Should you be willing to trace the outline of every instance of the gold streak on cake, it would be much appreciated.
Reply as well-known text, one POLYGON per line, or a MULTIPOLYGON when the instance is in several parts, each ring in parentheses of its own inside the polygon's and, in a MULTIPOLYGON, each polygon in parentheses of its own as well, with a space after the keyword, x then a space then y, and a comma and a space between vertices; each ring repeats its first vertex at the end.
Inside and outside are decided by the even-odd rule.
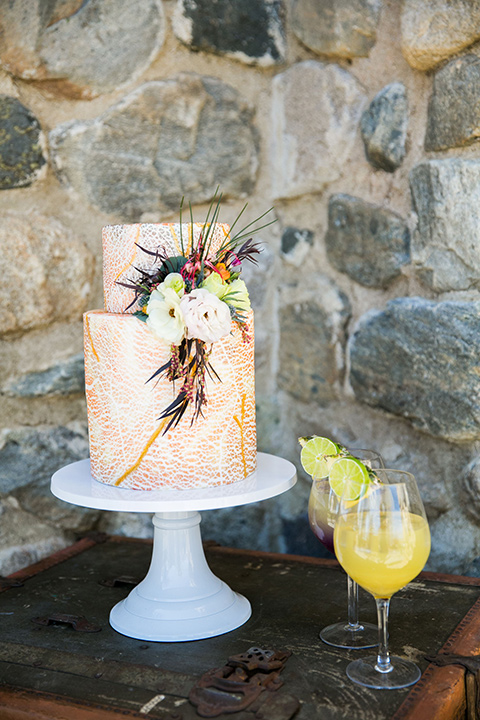
POLYGON ((242 459, 244 470, 244 477, 248 476, 247 475, 247 470, 245 454, 244 441, 243 427, 245 414, 245 393, 243 393, 241 401, 241 419, 240 421, 236 415, 232 417, 240 428, 241 438, 241 449, 242 459))
POLYGON ((117 282, 118 280, 123 274, 132 264, 135 258, 137 251, 136 242, 137 244, 140 237, 141 227, 139 223, 134 243, 134 250, 132 255, 129 261, 125 265, 118 273, 115 277, 114 282, 117 282))
POLYGON ((174 229, 174 224, 170 222, 169 226, 171 233, 179 253, 182 253, 182 249, 177 236, 174 229))
POLYGON ((85 319, 85 325, 92 351, 97 361, 100 362, 100 359, 96 351, 94 346, 93 341, 90 330, 90 325, 88 316, 86 314, 85 319))
POLYGON ((136 462, 128 469, 115 481, 114 485, 117 486, 121 484, 126 477, 139 467, 140 464, 150 448, 158 436, 165 426, 169 419, 167 416, 154 432, 149 439, 144 448, 140 454, 136 462))

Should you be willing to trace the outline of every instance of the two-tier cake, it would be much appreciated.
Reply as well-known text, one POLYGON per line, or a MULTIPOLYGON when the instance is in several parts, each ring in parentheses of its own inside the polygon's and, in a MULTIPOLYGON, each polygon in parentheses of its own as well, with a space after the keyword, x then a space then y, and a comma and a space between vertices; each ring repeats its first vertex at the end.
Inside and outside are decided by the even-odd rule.
POLYGON ((144 224, 106 226, 103 231, 103 254, 105 309, 87 312, 84 317, 85 371, 92 476, 97 480, 115 486, 145 490, 167 487, 183 489, 227 484, 246 478, 256 467, 256 448, 253 315, 245 286, 240 277, 241 262, 257 251, 250 241, 237 245, 227 225, 216 223, 144 224))

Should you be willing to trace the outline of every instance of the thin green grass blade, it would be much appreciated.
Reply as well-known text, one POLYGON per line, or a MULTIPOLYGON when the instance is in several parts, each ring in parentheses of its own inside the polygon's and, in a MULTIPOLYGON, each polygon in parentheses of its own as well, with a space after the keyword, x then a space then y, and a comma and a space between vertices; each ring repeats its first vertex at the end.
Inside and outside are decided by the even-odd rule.
POLYGON ((182 229, 182 212, 184 200, 184 196, 182 196, 182 197, 179 210, 180 233, 180 243, 183 257, 184 255, 185 257, 185 251, 183 242, 182 229))

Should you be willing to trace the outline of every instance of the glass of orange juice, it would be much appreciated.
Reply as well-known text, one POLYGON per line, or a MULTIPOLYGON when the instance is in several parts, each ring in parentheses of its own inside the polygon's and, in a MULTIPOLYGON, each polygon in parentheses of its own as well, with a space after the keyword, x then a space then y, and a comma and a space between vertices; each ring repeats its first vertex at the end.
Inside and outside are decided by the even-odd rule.
POLYGON ((388 616, 390 600, 393 594, 406 585, 423 569, 430 553, 430 532, 423 505, 415 478, 410 473, 399 470, 376 469, 376 482, 367 482, 361 487, 351 488, 346 480, 335 523, 334 538, 335 552, 338 560, 347 573, 362 587, 374 596, 377 606, 379 641, 378 654, 351 662, 347 668, 348 678, 361 685, 377 689, 392 689, 406 687, 413 684, 420 678, 421 672, 413 662, 390 655, 388 647, 388 616))

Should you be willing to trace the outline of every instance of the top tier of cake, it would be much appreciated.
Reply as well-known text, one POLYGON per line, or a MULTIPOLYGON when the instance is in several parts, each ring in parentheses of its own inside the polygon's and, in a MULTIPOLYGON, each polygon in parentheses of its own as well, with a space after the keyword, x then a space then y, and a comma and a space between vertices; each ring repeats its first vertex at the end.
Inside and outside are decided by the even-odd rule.
MULTIPOLYGON (((123 313, 134 299, 134 291, 122 286, 119 282, 135 281, 140 276, 136 268, 146 269, 152 266, 154 258, 143 250, 151 252, 163 250, 166 255, 171 256, 188 254, 191 248, 195 246, 204 228, 204 223, 181 223, 158 224, 143 223, 126 225, 111 225, 103 228, 103 272, 105 307, 106 312, 123 313)), ((209 256, 218 250, 231 230, 228 225, 216 223, 207 240, 210 245, 209 256)), ((129 313, 138 308, 131 307, 129 313)))

